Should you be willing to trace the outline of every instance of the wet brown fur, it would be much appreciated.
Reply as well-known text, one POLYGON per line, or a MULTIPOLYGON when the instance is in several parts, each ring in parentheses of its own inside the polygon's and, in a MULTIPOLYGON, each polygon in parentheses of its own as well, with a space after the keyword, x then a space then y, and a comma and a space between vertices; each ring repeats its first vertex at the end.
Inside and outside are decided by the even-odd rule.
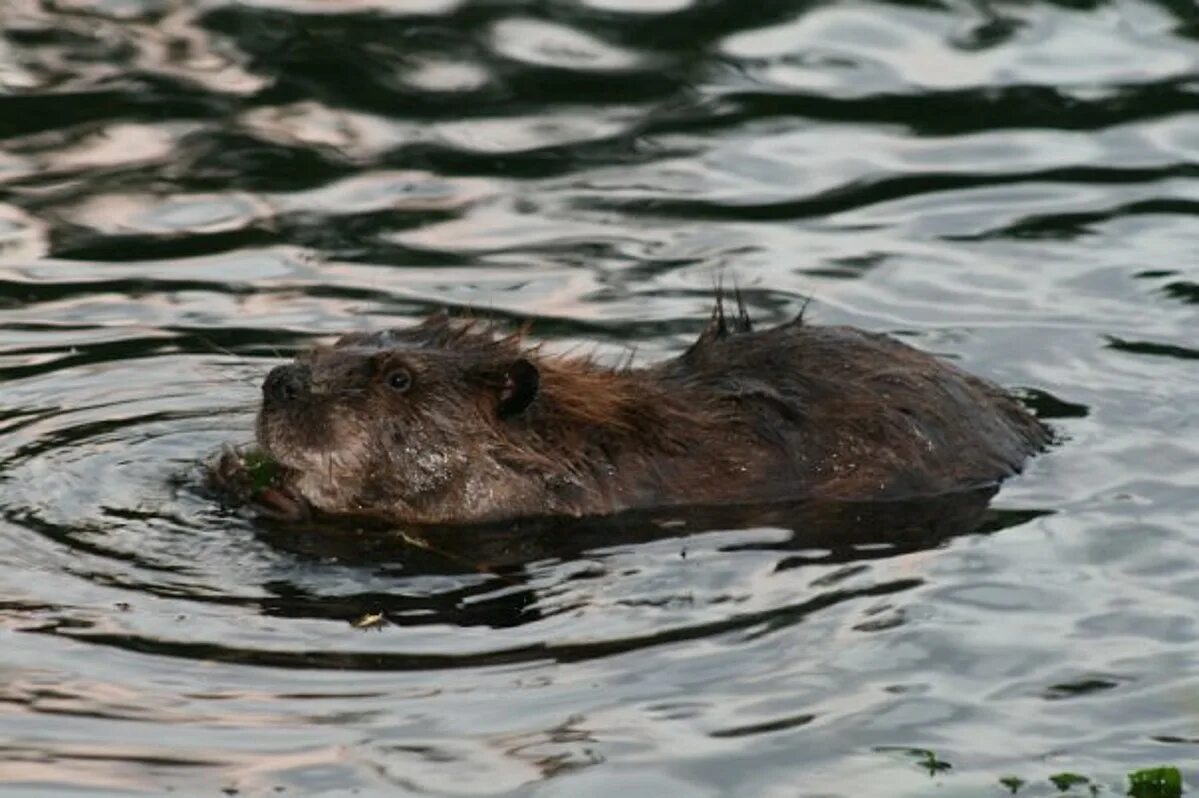
POLYGON ((1002 389, 893 339, 849 328, 810 326, 801 319, 756 333, 738 296, 736 316, 727 315, 721 297, 706 330, 682 356, 644 368, 608 368, 590 358, 548 354, 526 340, 528 327, 502 336, 491 323, 435 315, 411 329, 346 335, 330 347, 317 348, 270 375, 259 420, 259 443, 293 473, 292 490, 324 512, 371 513, 411 523, 459 523, 543 515, 595 515, 642 507, 755 502, 812 497, 863 499, 930 495, 995 483, 1019 470, 1025 458, 1048 442, 1049 432, 1002 389), (385 380, 398 368, 412 375, 412 386, 401 395, 388 391, 385 380))

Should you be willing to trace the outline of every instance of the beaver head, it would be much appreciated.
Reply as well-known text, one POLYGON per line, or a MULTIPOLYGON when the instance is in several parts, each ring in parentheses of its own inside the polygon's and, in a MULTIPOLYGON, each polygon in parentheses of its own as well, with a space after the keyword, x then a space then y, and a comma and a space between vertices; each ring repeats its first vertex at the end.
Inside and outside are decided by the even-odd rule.
POLYGON ((437 507, 450 494, 461 504, 514 501, 513 484, 500 485, 504 447, 499 431, 505 421, 522 414, 537 395, 540 375, 535 351, 522 348, 522 335, 493 336, 485 326, 440 315, 414 328, 344 336, 331 346, 314 348, 289 364, 276 367, 266 377, 257 425, 258 443, 294 476, 293 488, 318 508, 342 512, 385 508, 398 516, 470 515, 437 507))
MULTIPOLYGON (((257 423, 258 444, 288 472, 287 489, 325 512, 380 514, 395 520, 425 523, 483 521, 527 515, 577 515, 601 512, 651 499, 661 480, 663 456, 669 458, 725 420, 722 411, 639 370, 606 368, 587 358, 544 355, 524 342, 523 331, 504 336, 490 325, 441 314, 413 328, 344 336, 331 346, 317 347, 268 373, 257 423)), ((724 461, 718 455, 700 470, 714 472, 724 461)))

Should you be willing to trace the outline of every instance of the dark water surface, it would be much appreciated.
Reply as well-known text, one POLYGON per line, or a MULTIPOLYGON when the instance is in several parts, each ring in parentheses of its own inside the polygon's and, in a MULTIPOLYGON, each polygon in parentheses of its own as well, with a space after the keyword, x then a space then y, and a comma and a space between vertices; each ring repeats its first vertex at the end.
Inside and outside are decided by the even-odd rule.
POLYGON ((0 41, 0 793, 7 795, 245 795, 1000 796, 1002 776, 1027 778, 1023 796, 1057 793, 1045 776, 1074 770, 1118 795, 1127 770, 1170 762, 1199 784, 1199 16, 1191 0, 862 2, 755 0, 4 0, 0 41), (759 322, 779 322, 812 293, 811 318, 892 332, 1025 392, 1065 440, 999 494, 977 531, 950 508, 911 524, 894 508, 774 514, 748 529, 714 516, 702 529, 649 523, 506 549, 527 563, 488 570, 384 536, 275 528, 223 510, 196 490, 194 464, 226 442, 249 440, 258 381, 278 358, 332 332, 405 323, 445 304, 531 320, 552 343, 650 359, 678 351, 702 326, 720 270, 734 271, 759 322), (354 621, 380 612, 387 625, 356 629, 354 621))

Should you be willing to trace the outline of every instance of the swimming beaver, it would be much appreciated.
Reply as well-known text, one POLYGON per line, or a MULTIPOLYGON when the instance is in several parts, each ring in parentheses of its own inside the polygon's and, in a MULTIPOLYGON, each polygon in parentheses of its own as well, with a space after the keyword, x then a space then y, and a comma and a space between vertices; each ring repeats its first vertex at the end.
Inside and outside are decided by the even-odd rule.
POLYGON ((283 468, 281 491, 272 490, 276 509, 310 505, 323 512, 373 515, 408 524, 459 524, 548 515, 601 515, 631 508, 764 502, 798 498, 887 499, 932 495, 991 484, 1011 475, 1050 438, 1047 428, 1000 388, 884 335, 851 328, 809 325, 802 319, 755 332, 742 304, 729 316, 719 299, 711 321, 695 343, 678 357, 644 368, 608 368, 585 357, 550 355, 526 343, 524 333, 503 334, 492 324, 437 315, 410 329, 351 334, 272 370, 265 380, 257 427, 258 444, 283 468))

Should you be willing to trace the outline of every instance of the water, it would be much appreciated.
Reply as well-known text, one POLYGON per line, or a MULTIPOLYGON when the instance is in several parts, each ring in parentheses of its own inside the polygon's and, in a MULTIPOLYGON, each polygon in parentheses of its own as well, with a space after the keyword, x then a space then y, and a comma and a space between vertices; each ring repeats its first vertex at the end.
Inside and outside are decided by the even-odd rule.
POLYGON ((849 796, 1004 795, 1003 776, 1028 780, 1020 795, 1058 794, 1047 776, 1071 770, 1116 795, 1128 770, 1166 763, 1199 780, 1199 425, 1199 261, 1199 12, 1189 0, 867 3, 706 0, 203 0, 6 0, 0 13, 0 787, 2 795, 212 795, 849 796), (529 320, 552 345, 651 359, 679 351, 704 324, 718 274, 735 274, 759 323, 782 321, 812 294, 811 318, 890 332, 1025 392, 1064 440, 1000 493, 977 531, 950 515, 906 537, 886 513, 838 524, 818 516, 740 526, 715 517, 697 528, 643 527, 477 549, 512 561, 489 569, 383 535, 274 527, 225 510, 196 489, 195 464, 225 443, 249 439, 258 381, 279 358, 329 333, 407 323, 442 305, 529 320), (386 626, 354 625, 381 612, 386 626))

